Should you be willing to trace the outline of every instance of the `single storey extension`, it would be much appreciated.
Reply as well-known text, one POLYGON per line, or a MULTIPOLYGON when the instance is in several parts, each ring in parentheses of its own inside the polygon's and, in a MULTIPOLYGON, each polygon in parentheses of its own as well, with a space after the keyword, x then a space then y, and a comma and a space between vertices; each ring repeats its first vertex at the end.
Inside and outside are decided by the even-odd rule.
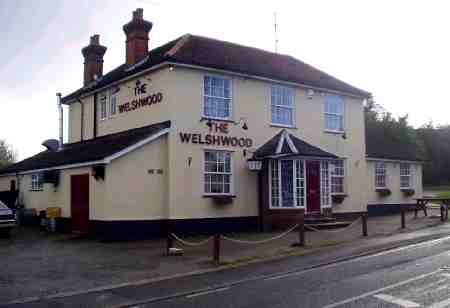
POLYGON ((337 79, 293 57, 196 35, 186 34, 161 46, 148 50, 149 34, 153 24, 143 18, 143 10, 138 8, 123 29, 126 36, 125 63, 103 75, 103 59, 107 48, 101 45, 98 35, 91 36, 89 45, 82 49, 84 60, 84 82, 83 87, 57 100, 69 108, 69 142, 45 142, 46 150, 0 171, 0 190, 19 189, 19 203, 28 208, 42 209, 55 206, 62 208, 62 215, 72 231, 105 235, 118 232, 134 235, 164 235, 168 228, 192 232, 204 231, 287 228, 305 218, 352 218, 366 212, 368 205, 381 207, 411 202, 422 194, 421 163, 414 155, 398 156, 385 152, 372 151, 365 134, 364 103, 372 94, 337 79))

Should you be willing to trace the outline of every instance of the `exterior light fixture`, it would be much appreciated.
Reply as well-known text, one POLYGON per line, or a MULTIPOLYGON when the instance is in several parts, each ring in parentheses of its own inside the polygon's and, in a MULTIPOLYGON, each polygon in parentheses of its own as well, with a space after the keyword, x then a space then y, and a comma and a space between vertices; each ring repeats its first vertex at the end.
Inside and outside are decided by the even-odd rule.
POLYGON ((243 123, 242 128, 244 130, 248 130, 248 126, 246 122, 246 118, 242 117, 238 120, 240 121, 236 121, 232 124, 237 125, 241 125, 239 124, 243 123))
POLYGON ((251 171, 260 171, 262 168, 262 160, 257 159, 253 158, 247 160, 248 168, 251 171))

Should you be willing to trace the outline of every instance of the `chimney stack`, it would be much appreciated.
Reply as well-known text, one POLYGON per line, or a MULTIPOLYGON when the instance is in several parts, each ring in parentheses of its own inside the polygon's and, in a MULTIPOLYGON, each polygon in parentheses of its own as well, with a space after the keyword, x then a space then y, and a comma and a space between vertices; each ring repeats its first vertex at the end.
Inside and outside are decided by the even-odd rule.
POLYGON ((150 22, 143 19, 143 8, 139 8, 132 12, 132 20, 123 26, 123 30, 126 35, 126 65, 132 65, 136 63, 140 60, 144 58, 148 55, 148 47, 149 33, 152 28, 153 24, 150 22))
POLYGON ((99 34, 94 34, 96 35, 91 36, 89 45, 82 49, 82 53, 84 58, 84 86, 85 86, 96 79, 102 76, 103 72, 103 57, 105 53, 107 48, 104 46, 100 45, 99 40, 99 34))

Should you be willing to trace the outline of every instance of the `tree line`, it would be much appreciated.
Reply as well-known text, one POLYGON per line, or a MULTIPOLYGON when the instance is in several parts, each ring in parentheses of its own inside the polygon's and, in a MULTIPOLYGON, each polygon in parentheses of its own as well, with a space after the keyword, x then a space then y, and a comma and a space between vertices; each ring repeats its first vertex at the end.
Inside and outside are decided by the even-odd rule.
POLYGON ((423 186, 450 185, 450 125, 442 125, 436 126, 431 122, 424 125, 416 129, 411 126, 408 122, 408 115, 396 118, 381 106, 370 100, 365 106, 366 136, 366 142, 371 143, 367 139, 373 136, 378 136, 386 140, 390 140, 392 145, 395 145, 403 151, 410 151, 416 158, 423 161, 423 186))

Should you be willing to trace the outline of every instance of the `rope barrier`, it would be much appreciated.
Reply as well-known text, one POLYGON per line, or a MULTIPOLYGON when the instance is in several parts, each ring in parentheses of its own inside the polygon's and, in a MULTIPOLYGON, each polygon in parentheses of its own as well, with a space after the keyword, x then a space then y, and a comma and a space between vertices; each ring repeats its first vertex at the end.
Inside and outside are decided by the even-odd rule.
POLYGON ((225 236, 222 235, 221 237, 225 240, 227 240, 231 242, 242 244, 261 244, 269 242, 274 240, 279 239, 285 236, 291 232, 299 226, 299 224, 296 224, 296 225, 292 227, 286 231, 278 235, 271 238, 266 239, 262 240, 255 241, 243 240, 236 239, 225 236))
POLYGON ((171 236, 175 239, 182 243, 183 244, 187 246, 200 246, 205 244, 209 242, 213 237, 214 236, 211 236, 206 239, 202 241, 196 242, 187 241, 180 238, 175 234, 173 233, 171 233, 171 236))
POLYGON ((315 232, 332 233, 339 233, 348 229, 354 226, 355 224, 361 220, 361 217, 360 217, 347 226, 343 228, 341 228, 337 230, 321 230, 305 224, 305 229, 308 229, 315 232))

